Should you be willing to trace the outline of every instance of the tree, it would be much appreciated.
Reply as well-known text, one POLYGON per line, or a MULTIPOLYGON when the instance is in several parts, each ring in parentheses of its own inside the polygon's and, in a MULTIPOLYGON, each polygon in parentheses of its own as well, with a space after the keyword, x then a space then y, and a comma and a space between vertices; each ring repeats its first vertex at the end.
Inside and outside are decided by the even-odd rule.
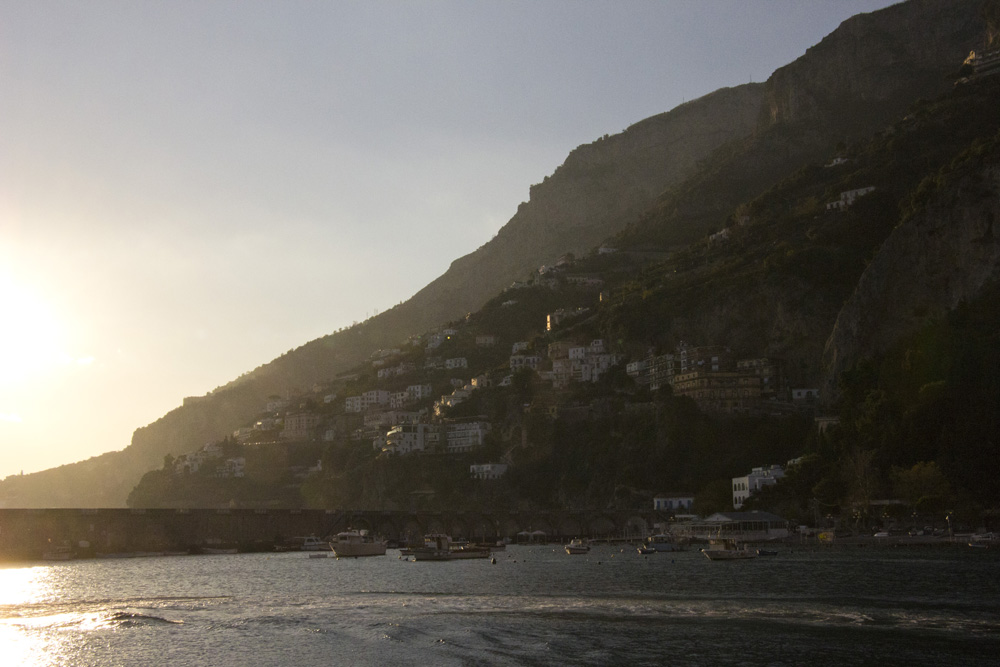
POLYGON ((935 511, 947 505, 951 498, 951 490, 949 482, 941 471, 936 462, 919 462, 907 470, 893 466, 891 473, 891 478, 894 494, 919 511, 935 511))
POLYGON ((694 509, 699 515, 706 516, 718 512, 733 511, 733 499, 731 479, 720 479, 711 482, 704 486, 695 496, 694 509))

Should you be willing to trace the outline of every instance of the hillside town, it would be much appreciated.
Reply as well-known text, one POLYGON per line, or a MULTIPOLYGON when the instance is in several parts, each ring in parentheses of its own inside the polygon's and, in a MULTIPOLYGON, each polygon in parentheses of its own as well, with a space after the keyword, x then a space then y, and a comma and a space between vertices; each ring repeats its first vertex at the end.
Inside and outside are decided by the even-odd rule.
MULTIPOLYGON (((593 308, 585 305, 568 305, 546 311, 537 328, 504 333, 488 330, 470 314, 469 318, 411 338, 398 347, 374 351, 366 364, 328 383, 318 383, 308 392, 270 397, 254 422, 238 429, 226 441, 209 443, 172 461, 173 475, 190 475, 210 466, 210 476, 222 479, 243 477, 246 473, 246 451, 282 450, 284 461, 298 460, 288 466, 296 483, 323 473, 323 446, 347 443, 356 448, 371 447, 371 456, 407 459, 423 456, 469 460, 467 476, 481 482, 501 480, 514 463, 504 452, 525 442, 527 431, 507 422, 493 423, 477 398, 487 390, 493 397, 519 383, 530 383, 538 388, 532 401, 521 406, 522 413, 550 420, 595 412, 604 399, 599 385, 611 375, 628 384, 635 395, 663 392, 690 399, 702 412, 720 415, 815 415, 818 403, 819 389, 790 386, 782 359, 763 357, 740 358, 724 345, 678 343, 673 350, 631 358, 623 351, 635 347, 586 335, 593 308), (599 392, 586 401, 573 397, 587 385, 599 392), (478 454, 487 450, 500 453, 497 459, 483 459, 478 454)), ((537 275, 522 283, 514 283, 493 307, 511 316, 522 307, 516 295, 540 289, 558 296, 565 293, 597 300, 609 298, 602 279, 592 274, 582 278, 572 272, 575 260, 570 255, 538 270, 537 275)), ((782 478, 782 467, 762 461, 749 475, 733 480, 732 509, 738 510, 749 495, 782 478)), ((650 496, 647 504, 656 509, 685 514, 692 510, 693 494, 650 496)), ((616 250, 602 247, 599 254, 612 254, 616 250)))

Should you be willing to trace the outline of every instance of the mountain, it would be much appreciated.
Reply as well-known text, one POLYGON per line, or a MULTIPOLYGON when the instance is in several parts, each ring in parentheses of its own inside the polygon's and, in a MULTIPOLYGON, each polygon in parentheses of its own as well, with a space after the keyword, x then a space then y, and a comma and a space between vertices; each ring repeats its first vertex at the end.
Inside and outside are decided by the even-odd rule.
MULTIPOLYGON (((11 506, 119 506, 144 471, 159 467, 165 455, 183 453, 225 435, 255 416, 270 395, 298 392, 356 366, 372 352, 474 311, 512 281, 567 252, 583 254, 610 236, 637 250, 677 251, 732 222, 734 211, 804 166, 885 125, 921 97, 933 97, 949 89, 963 56, 983 43, 989 17, 976 2, 915 0, 851 19, 799 59, 773 74, 766 83, 721 90, 574 150, 552 175, 531 189, 529 199, 489 243, 453 263, 449 270, 406 302, 364 323, 308 343, 198 399, 192 399, 148 426, 137 429, 128 448, 75 464, 3 481, 0 492, 11 506)), ((799 329, 798 318, 787 314, 774 321, 801 336, 824 341, 827 332, 799 329)), ((723 307, 706 321, 706 333, 736 326, 723 307)))

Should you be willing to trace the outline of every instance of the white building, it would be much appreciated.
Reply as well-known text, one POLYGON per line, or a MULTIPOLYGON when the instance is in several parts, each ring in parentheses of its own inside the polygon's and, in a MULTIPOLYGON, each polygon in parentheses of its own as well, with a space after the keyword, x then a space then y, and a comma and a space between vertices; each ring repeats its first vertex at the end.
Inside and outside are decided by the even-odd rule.
POLYGON ((285 440, 312 440, 315 428, 320 424, 320 417, 315 414, 303 412, 287 415, 284 420, 284 427, 279 436, 285 440))
POLYGON ((375 439, 373 443, 374 448, 384 453, 402 455, 426 451, 434 447, 439 440, 439 426, 425 423, 396 425, 383 436, 375 439))
POLYGON ((541 357, 537 355, 532 355, 514 354, 509 359, 510 369, 515 372, 523 368, 528 368, 532 370, 537 370, 542 361, 541 357))
POLYGON ((471 451, 483 445, 486 435, 491 431, 491 425, 487 422, 474 421, 470 422, 454 423, 445 425, 445 449, 447 453, 459 453, 471 451))
POLYGON ((235 457, 224 460, 220 466, 216 466, 215 477, 220 478, 241 478, 245 476, 245 457, 235 457))
POLYGON ((386 390, 374 389, 366 392, 362 395, 362 405, 364 410, 379 406, 388 406, 390 401, 390 392, 386 390))
POLYGON ((784 475, 784 469, 778 464, 765 467, 755 467, 750 474, 742 477, 732 478, 733 504, 734 509, 740 509, 747 498, 767 486, 775 485, 784 475))
POLYGON ((658 495, 653 499, 654 505, 654 510, 658 511, 675 512, 689 512, 693 509, 694 497, 689 495, 677 494, 671 494, 667 495, 658 495))
POLYGON ((470 475, 477 479, 484 480, 497 479, 503 475, 508 468, 507 464, 492 463, 488 464, 470 465, 470 475))
POLYGON ((406 388, 406 393, 409 400, 416 401, 431 397, 432 388, 430 384, 420 384, 418 385, 411 385, 406 388))
POLYGON ((459 357, 457 358, 451 358, 445 360, 445 368, 448 369, 467 368, 468 366, 467 359, 464 357, 459 357))

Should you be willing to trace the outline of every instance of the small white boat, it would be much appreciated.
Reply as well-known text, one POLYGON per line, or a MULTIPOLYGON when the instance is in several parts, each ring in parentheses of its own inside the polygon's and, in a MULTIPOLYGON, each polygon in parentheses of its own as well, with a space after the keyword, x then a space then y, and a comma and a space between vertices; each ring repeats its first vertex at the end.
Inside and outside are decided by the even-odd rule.
POLYGON ((745 546, 739 546, 734 539, 722 538, 710 540, 709 546, 702 549, 702 553, 711 560, 721 561, 722 560, 739 560, 756 558, 758 555, 756 551, 745 546))
POLYGON ((360 557, 385 555, 388 541, 374 539, 365 530, 348 530, 336 534, 329 544, 337 557, 360 557))
POLYGON ((591 547, 585 541, 578 538, 574 538, 567 544, 563 546, 567 554, 574 555, 588 554, 591 547))
POLYGON ((643 555, 648 555, 657 553, 657 550, 654 548, 646 546, 639 544, 636 548, 638 554, 643 555))
POLYGON ((313 535, 295 539, 301 539, 302 540, 300 548, 301 551, 330 551, 331 547, 330 543, 313 535))

